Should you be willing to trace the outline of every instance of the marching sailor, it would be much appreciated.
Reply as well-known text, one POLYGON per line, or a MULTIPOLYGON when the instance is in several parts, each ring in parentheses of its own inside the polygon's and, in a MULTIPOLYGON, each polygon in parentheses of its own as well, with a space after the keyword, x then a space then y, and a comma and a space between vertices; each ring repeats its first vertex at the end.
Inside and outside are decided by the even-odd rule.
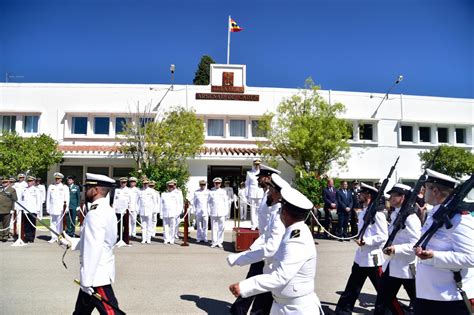
POLYGON ((312 234, 308 227, 304 222, 313 206, 311 201, 298 191, 290 187, 285 187, 281 190, 282 202, 280 213, 280 218, 286 229, 279 247, 273 258, 273 262, 269 267, 269 271, 263 274, 255 276, 234 284, 229 287, 234 296, 246 297, 265 292, 271 292, 274 300, 269 314, 306 314, 316 315, 320 314, 320 303, 314 291, 314 279, 316 272, 316 250, 312 234))
POLYGON ((106 197, 116 181, 104 175, 86 173, 85 191, 86 197, 86 202, 92 203, 86 216, 80 234, 80 238, 72 238, 63 232, 65 239, 61 239, 62 244, 71 246, 71 250, 80 250, 80 289, 73 314, 91 314, 95 308, 102 314, 116 314, 115 310, 104 302, 92 297, 92 293, 98 293, 111 304, 119 306, 111 285, 115 280, 115 258, 113 252, 113 247, 116 242, 117 236, 117 220, 113 209, 110 205, 110 200, 106 197))
MULTIPOLYGON (((363 286, 367 276, 377 291, 378 285, 378 277, 382 272, 381 268, 383 261, 383 257, 382 248, 388 238, 388 224, 384 213, 380 211, 376 213, 374 223, 369 224, 363 236, 363 240, 356 239, 356 242, 359 247, 356 252, 352 270, 344 291, 341 295, 337 304, 335 314, 352 314, 353 308, 363 286)), ((359 213, 358 222, 358 230, 361 231, 364 224, 364 216, 369 207, 379 191, 374 187, 361 182, 361 190, 358 197, 364 209, 359 213)))
MULTIPOLYGON (((473 212, 464 211, 456 214, 450 220, 453 226, 447 230, 445 225, 436 231, 424 250, 420 247, 416 248, 415 253, 420 259, 417 267, 416 282, 416 295, 415 314, 471 314, 474 295, 474 217, 473 212), (454 272, 459 272, 460 279, 459 284, 465 292, 467 301, 464 301, 454 277, 454 272), (471 304, 471 311, 467 309, 467 304, 471 304)), ((433 224, 433 217, 439 209, 441 205, 453 190, 458 182, 454 178, 432 170, 427 169, 428 177, 425 184, 425 201, 434 206, 422 228, 422 234, 433 224)))
MULTIPOLYGON (((406 219, 404 228, 398 231, 393 241, 392 245, 384 249, 384 254, 389 256, 383 266, 383 274, 380 280, 379 285, 374 314, 385 314, 385 309, 390 308, 393 314, 404 314, 404 311, 400 309, 399 303, 395 298, 402 284, 410 299, 410 305, 414 304, 416 296, 415 287, 415 271, 416 257, 413 251, 413 247, 421 235, 421 223, 416 212, 411 212, 406 219)), ((411 192, 411 187, 397 182, 388 193, 390 196, 390 205, 396 209, 391 214, 391 223, 389 227, 389 235, 392 231, 393 225, 403 205, 410 196, 411 192)))
MULTIPOLYGON (((64 211, 68 208, 70 193, 68 187, 61 182, 64 177, 62 173, 58 172, 54 173, 55 183, 49 185, 47 193, 46 202, 46 211, 50 214, 51 218, 51 222, 50 227, 59 234, 61 234, 63 230, 62 215, 66 215, 64 211)), ((51 239, 47 242, 53 243, 57 241, 57 236, 51 233, 51 239)))

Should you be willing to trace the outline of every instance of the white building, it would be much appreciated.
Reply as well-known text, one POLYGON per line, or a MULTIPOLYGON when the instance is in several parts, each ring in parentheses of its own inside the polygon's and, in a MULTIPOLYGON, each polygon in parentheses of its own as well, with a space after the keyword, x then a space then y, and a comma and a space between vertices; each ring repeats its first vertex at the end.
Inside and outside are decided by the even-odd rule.
MULTIPOLYGON (((48 134, 58 141, 64 154, 64 161, 50 170, 48 180, 54 171, 62 171, 66 175, 73 174, 83 179, 86 172, 102 173, 117 178, 127 175, 134 165, 132 160, 123 156, 119 151, 121 123, 126 120, 139 104, 143 107, 150 104, 155 108, 159 105, 158 111, 152 112, 152 117, 171 106, 180 105, 194 109, 205 125, 205 147, 198 157, 189 161, 191 176, 188 188, 195 189, 200 179, 212 180, 215 176, 230 177, 236 185, 242 179, 257 154, 256 137, 256 125, 259 119, 266 111, 274 111, 282 99, 297 93, 296 89, 252 87, 246 86, 246 68, 242 65, 216 65, 211 66, 211 84, 207 86, 181 85, 95 84, 0 83, 0 130, 14 130, 25 137, 41 133, 48 134)), ((320 94, 332 103, 341 101, 348 109, 342 117, 353 122, 353 138, 347 167, 343 169, 333 169, 331 175, 346 179, 356 179, 375 181, 385 177, 391 165, 399 155, 400 159, 394 179, 410 183, 418 178, 421 170, 418 152, 444 144, 458 146, 473 152, 474 114, 474 99, 468 99, 402 95, 390 95, 376 111, 384 95, 356 92, 324 91, 320 94)), ((284 177, 290 181, 295 174, 290 167, 280 162, 284 177)))

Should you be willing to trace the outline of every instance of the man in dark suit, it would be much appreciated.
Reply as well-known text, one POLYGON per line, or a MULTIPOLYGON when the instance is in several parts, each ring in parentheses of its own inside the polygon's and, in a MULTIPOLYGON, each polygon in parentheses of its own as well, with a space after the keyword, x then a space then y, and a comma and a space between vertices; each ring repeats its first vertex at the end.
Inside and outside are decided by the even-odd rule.
POLYGON ((353 205, 352 196, 351 192, 348 189, 348 185, 347 181, 342 181, 341 189, 337 191, 337 210, 339 222, 339 235, 343 237, 347 237, 347 226, 349 222, 350 213, 352 209, 353 205))
MULTIPOLYGON (((331 210, 336 210, 337 208, 337 203, 336 190, 334 187, 334 183, 333 179, 328 179, 328 187, 323 190, 324 210, 325 215, 325 219, 323 223, 324 227, 327 231, 329 231, 331 220, 331 210)), ((325 236, 327 237, 328 236, 325 232, 325 236)))

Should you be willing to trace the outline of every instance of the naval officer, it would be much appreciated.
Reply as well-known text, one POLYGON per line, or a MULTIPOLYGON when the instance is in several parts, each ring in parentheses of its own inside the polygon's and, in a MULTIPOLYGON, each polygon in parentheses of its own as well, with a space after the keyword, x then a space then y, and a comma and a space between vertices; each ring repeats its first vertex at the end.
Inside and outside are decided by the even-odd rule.
POLYGON ((245 184, 247 191, 247 200, 250 204, 250 209, 251 229, 254 230, 258 227, 258 220, 257 209, 259 208, 261 200, 263 196, 263 191, 260 187, 258 181, 257 175, 259 174, 261 161, 260 159, 255 159, 253 162, 253 166, 251 170, 247 171, 245 184))
MULTIPOLYGON (((474 270, 473 266, 474 240, 474 219, 473 212, 467 211, 460 211, 450 220, 452 227, 448 229, 444 225, 436 231, 424 250, 419 246, 415 252, 420 259, 417 267, 416 282, 416 293, 415 314, 471 314, 474 295, 474 270), (465 293, 466 301, 464 301, 462 296, 456 285, 455 272, 459 272, 460 285, 465 293), (471 304, 471 310, 467 309, 467 304, 471 304)), ((442 204, 453 190, 458 182, 450 176, 431 170, 427 169, 428 177, 425 184, 425 201, 429 204, 434 206, 422 228, 422 234, 432 225, 433 219, 442 204)))
POLYGON ((104 302, 92 297, 92 293, 97 293, 114 305, 119 306, 111 285, 115 280, 115 257, 113 253, 113 247, 116 242, 117 236, 117 219, 114 210, 110 205, 110 200, 106 197, 116 181, 104 175, 86 173, 85 191, 86 201, 92 203, 86 216, 84 222, 79 238, 72 238, 65 233, 63 233, 66 240, 61 239, 62 244, 69 244, 72 250, 80 250, 80 289, 73 314, 91 314, 95 308, 102 314, 116 314, 116 311, 104 302))
POLYGON ((308 227, 304 222, 313 206, 311 201, 298 191, 290 187, 284 187, 281 191, 282 200, 280 214, 280 218, 286 229, 281 244, 273 257, 273 262, 269 268, 268 273, 252 277, 230 286, 230 291, 236 296, 246 297, 257 294, 271 291, 274 300, 269 314, 306 314, 316 315, 320 314, 320 303, 314 291, 314 279, 316 272, 316 250, 312 234, 308 227))
MULTIPOLYGON (((70 192, 68 187, 62 183, 64 176, 62 173, 56 172, 54 174, 55 182, 49 185, 47 193, 46 202, 46 211, 51 215, 51 221, 50 225, 51 229, 60 234, 62 233, 63 229, 62 216, 65 215, 65 211, 68 207, 69 202, 70 192)), ((51 233, 51 239, 47 242, 53 243, 57 240, 57 236, 51 233)))

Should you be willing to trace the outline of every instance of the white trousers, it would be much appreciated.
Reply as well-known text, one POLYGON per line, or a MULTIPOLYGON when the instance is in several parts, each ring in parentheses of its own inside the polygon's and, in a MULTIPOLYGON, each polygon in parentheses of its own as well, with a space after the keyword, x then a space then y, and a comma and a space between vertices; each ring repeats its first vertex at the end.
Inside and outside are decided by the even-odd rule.
POLYGON ((240 199, 239 205, 240 217, 241 220, 246 220, 247 218, 247 201, 244 199, 240 199))
POLYGON ((206 214, 206 216, 204 216, 201 214, 197 214, 196 217, 197 233, 197 237, 196 237, 198 241, 207 241, 207 231, 209 218, 206 214))
MULTIPOLYGON (((61 234, 63 231, 63 226, 62 222, 61 215, 51 215, 51 220, 50 227, 51 229, 59 234, 61 234)), ((57 236, 52 233, 51 234, 51 238, 53 239, 57 239, 57 236)))
POLYGON ((256 229, 258 226, 258 216, 257 211, 260 205, 261 201, 261 199, 259 198, 250 198, 250 211, 251 227, 252 229, 256 229))
POLYGON ((171 217, 167 218, 163 218, 163 232, 164 242, 174 244, 175 237, 176 231, 175 232, 176 222, 176 217, 171 217))
POLYGON ((141 217, 142 235, 142 241, 147 241, 151 240, 151 228, 150 228, 152 225, 152 216, 142 216, 141 214, 140 219, 141 217))
POLYGON ((134 212, 130 212, 129 221, 129 236, 136 236, 136 232, 137 216, 137 212, 133 211, 134 212))
POLYGON ((152 237, 155 237, 156 235, 157 216, 157 213, 153 213, 151 222, 149 230, 152 237))
POLYGON ((211 217, 212 237, 212 245, 221 245, 223 244, 224 236, 224 230, 225 216, 221 216, 215 217, 217 216, 213 216, 211 217))
POLYGON ((175 239, 179 239, 179 230, 180 220, 180 216, 178 215, 175 219, 175 230, 174 230, 175 232, 174 237, 175 239))

